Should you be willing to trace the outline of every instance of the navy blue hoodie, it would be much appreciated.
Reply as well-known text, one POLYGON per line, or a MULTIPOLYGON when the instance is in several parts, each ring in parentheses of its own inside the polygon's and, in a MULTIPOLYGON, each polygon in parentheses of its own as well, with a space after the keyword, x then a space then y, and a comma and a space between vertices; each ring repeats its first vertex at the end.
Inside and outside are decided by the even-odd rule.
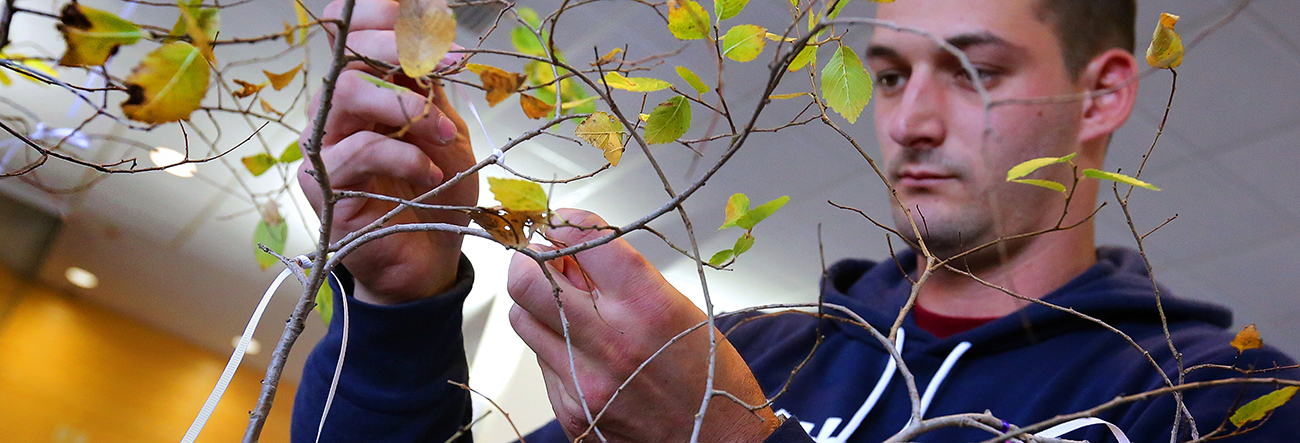
MULTIPOLYGON (((1074 314, 1034 304, 1015 313, 942 340, 916 326, 910 314, 902 324, 902 355, 923 397, 924 417, 989 411, 1009 424, 1020 426, 1097 406, 1117 397, 1166 386, 1150 360, 1119 335, 1074 314)), ((338 392, 320 441, 443 442, 470 418, 466 393, 444 382, 449 379, 464 381, 467 375, 460 333, 460 305, 473 277, 466 262, 462 279, 451 293, 399 307, 376 307, 353 301, 349 351, 338 392)), ((911 409, 909 396, 880 341, 842 314, 827 310, 828 318, 794 313, 747 321, 731 316, 718 322, 770 396, 791 383, 772 408, 791 416, 767 442, 880 442, 907 425, 911 409), (790 373, 811 351, 818 332, 824 337, 811 359, 791 381, 790 373)), ((1100 319, 1128 335, 1176 381, 1177 365, 1166 342, 1145 264, 1135 252, 1101 247, 1098 263, 1042 300, 1100 319)), ((1247 350, 1240 357, 1230 343, 1231 312, 1213 304, 1175 298, 1163 286, 1160 291, 1172 338, 1187 367, 1209 363, 1252 369, 1295 364, 1290 358, 1271 348, 1247 350)), ((906 299, 911 285, 904 272, 914 273, 915 256, 902 254, 898 263, 846 260, 833 265, 822 286, 825 303, 847 307, 877 330, 887 331, 906 299)), ((316 429, 337 356, 342 324, 337 320, 308 360, 294 406, 293 442, 314 442, 316 429)), ((1133 442, 1168 442, 1174 414, 1174 397, 1167 395, 1102 411, 1097 416, 1120 427, 1133 442)), ((1226 433, 1237 429, 1224 418, 1237 406, 1278 388, 1272 385, 1237 385, 1186 392, 1185 400, 1202 435, 1223 426, 1226 433)), ((1260 427, 1229 441, 1300 441, 1300 404, 1297 400, 1278 410, 1260 427)), ((980 429, 949 427, 918 436, 913 441, 982 441, 992 436, 980 429)), ((1100 442, 1114 441, 1105 426, 1091 426, 1066 434, 1062 438, 1100 442)), ((1203 368, 1189 373, 1186 382, 1242 376, 1229 369, 1203 368)), ((526 438, 530 442, 563 442, 565 437, 554 421, 526 438)), ((1300 380, 1295 369, 1256 375, 1300 380)))

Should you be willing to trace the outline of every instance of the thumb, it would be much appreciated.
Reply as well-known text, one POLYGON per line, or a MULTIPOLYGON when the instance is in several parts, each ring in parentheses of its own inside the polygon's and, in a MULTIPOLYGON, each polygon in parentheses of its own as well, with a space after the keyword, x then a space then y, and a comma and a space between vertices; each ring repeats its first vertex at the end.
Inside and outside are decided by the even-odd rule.
MULTIPOLYGON (((573 256, 577 264, 598 292, 615 296, 630 295, 626 290, 646 287, 646 283, 666 284, 659 272, 637 251, 622 238, 617 238, 602 245, 579 252, 573 256)), ((591 212, 574 209, 560 209, 555 211, 551 222, 555 227, 548 230, 545 235, 558 247, 565 248, 578 245, 599 239, 615 232, 604 219, 591 212)), ((565 275, 571 275, 571 269, 563 269, 565 275)))

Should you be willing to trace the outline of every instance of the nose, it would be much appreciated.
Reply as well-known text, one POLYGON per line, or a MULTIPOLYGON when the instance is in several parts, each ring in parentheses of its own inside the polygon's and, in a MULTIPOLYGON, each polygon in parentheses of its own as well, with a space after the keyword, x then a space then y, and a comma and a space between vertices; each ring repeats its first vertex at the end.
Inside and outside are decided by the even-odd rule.
POLYGON ((903 92, 894 106, 888 128, 889 135, 895 143, 906 149, 915 150, 926 150, 936 148, 942 144, 946 135, 945 113, 946 91, 942 82, 930 73, 917 69, 908 80, 903 92))

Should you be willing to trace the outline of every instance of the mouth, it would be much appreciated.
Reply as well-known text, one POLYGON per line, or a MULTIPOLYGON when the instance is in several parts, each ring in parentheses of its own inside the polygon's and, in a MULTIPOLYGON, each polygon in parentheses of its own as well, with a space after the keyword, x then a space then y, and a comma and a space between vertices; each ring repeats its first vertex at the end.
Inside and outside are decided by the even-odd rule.
POLYGON ((898 186, 907 187, 929 187, 936 186, 959 178, 956 174, 940 170, 920 169, 912 169, 904 169, 896 173, 894 185, 898 186))

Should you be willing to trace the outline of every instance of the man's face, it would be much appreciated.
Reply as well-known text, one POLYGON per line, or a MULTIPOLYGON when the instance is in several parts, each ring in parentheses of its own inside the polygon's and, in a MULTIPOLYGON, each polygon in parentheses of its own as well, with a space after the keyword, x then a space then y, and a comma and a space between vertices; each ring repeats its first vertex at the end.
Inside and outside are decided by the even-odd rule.
MULTIPOLYGON (((993 108, 987 116, 979 95, 957 58, 922 35, 877 28, 867 53, 868 64, 875 77, 875 122, 886 170, 900 200, 913 210, 915 222, 933 253, 947 256, 1001 237, 1051 226, 1061 214, 1064 198, 1056 191, 1005 181, 1006 170, 1031 158, 1065 155, 1076 150, 1081 109, 1077 102, 1046 105, 1006 105, 993 108)), ((1078 92, 1064 66, 1053 28, 1036 18, 1033 0, 906 0, 879 7, 878 18, 932 33, 965 52, 993 100, 1044 97, 1078 92)), ((1038 177, 1070 185, 1069 168, 1057 167, 1040 171, 1038 177)), ((912 232, 906 216, 895 206, 894 220, 901 232, 912 232)))

